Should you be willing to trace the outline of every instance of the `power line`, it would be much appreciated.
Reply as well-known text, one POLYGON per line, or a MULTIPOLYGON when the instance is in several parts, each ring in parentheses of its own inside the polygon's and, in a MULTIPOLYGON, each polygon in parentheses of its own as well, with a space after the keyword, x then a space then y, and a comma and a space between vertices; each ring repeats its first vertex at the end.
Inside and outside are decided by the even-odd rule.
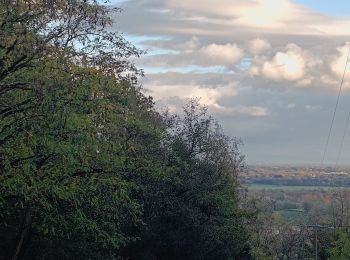
POLYGON ((337 156, 335 167, 337 166, 342 152, 345 139, 349 124, 350 118, 350 112, 349 112, 347 117, 345 129, 343 134, 339 150, 337 156))
POLYGON ((348 52, 344 70, 342 77, 342 78, 339 89, 335 107, 334 109, 333 116, 331 121, 330 128, 328 134, 327 140, 325 146, 323 155, 322 160, 322 164, 324 163, 325 157, 327 152, 331 134, 333 128, 335 117, 338 107, 344 81, 348 64, 350 53, 350 47, 349 45, 349 50, 348 52))

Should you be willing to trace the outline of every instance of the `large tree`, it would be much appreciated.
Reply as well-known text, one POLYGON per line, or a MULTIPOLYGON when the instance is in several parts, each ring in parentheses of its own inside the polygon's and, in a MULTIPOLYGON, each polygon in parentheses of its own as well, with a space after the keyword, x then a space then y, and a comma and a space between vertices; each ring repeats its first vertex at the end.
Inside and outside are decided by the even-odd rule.
POLYGON ((163 160, 168 166, 149 186, 148 197, 152 199, 146 200, 144 218, 147 225, 141 235, 142 239, 134 245, 135 259, 250 259, 248 236, 245 229, 248 215, 240 206, 238 188, 237 176, 244 166, 244 158, 239 151, 240 139, 230 138, 225 135, 221 127, 207 112, 207 108, 199 105, 198 100, 194 99, 188 102, 184 108, 182 116, 172 116, 166 115, 164 121, 168 123, 167 136, 163 141, 167 148, 163 160))
MULTIPOLYGON (((117 34, 108 31, 107 27, 111 22, 108 8, 93 1, 53 1, 49 2, 31 1, 12 1, 8 3, 1 2, 0 11, 1 36, 0 41, 0 118, 0 151, 1 233, 1 251, 3 255, 15 259, 29 255, 46 258, 57 257, 103 257, 116 255, 117 250, 134 238, 128 227, 140 223, 141 205, 130 197, 136 186, 125 177, 125 155, 132 146, 126 137, 125 128, 133 127, 137 110, 152 117, 148 100, 142 97, 131 81, 138 72, 128 60, 131 55, 136 56, 140 53, 117 34)), ((148 130, 134 127, 134 132, 145 132, 148 130)))
POLYGON ((239 207, 237 175, 243 164, 243 158, 239 152, 239 140, 226 137, 221 128, 196 101, 191 101, 184 111, 184 117, 159 115, 155 109, 152 99, 143 95, 135 79, 143 72, 136 69, 130 58, 142 54, 109 27, 112 23, 110 13, 118 10, 91 0, 61 1, 19 1, 0 2, 0 210, 0 258, 23 259, 116 259, 121 257, 136 259, 220 259, 249 258, 245 228, 245 212, 239 207))

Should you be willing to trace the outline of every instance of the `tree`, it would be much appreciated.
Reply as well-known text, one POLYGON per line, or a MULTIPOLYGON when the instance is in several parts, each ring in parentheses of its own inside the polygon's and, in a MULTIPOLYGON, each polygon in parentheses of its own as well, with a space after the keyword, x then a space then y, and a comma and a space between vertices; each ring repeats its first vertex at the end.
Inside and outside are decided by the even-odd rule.
POLYGON ((240 206, 237 175, 244 165, 244 158, 239 151, 240 140, 226 136, 220 126, 193 99, 184 110, 184 117, 160 115, 156 110, 152 98, 143 95, 135 80, 142 72, 135 68, 129 57, 142 54, 118 34, 109 30, 111 9, 93 0, 57 1, 19 1, 0 2, 0 210, 0 258, 23 259, 118 259, 122 257, 129 259, 249 259, 248 235, 245 231, 247 214, 240 206))
POLYGON ((145 204, 145 218, 146 228, 141 234, 141 240, 133 246, 133 250, 136 254, 134 258, 141 259, 249 259, 248 236, 244 227, 246 222, 247 214, 239 205, 237 175, 243 166, 244 158, 239 152, 238 147, 241 142, 237 139, 231 139, 224 134, 219 124, 207 115, 207 109, 198 105, 198 100, 191 100, 184 108, 184 116, 166 116, 165 121, 169 123, 168 136, 163 144, 168 144, 164 158, 168 166, 150 185, 148 193, 149 198, 145 204))
MULTIPOLYGON (((14 259, 33 257, 46 258, 58 257, 79 258, 116 257, 117 250, 135 238, 128 228, 141 222, 142 206, 131 196, 136 186, 124 176, 126 169, 123 154, 127 154, 131 144, 118 136, 136 119, 132 110, 136 105, 143 106, 150 101, 142 97, 132 84, 132 79, 121 75, 126 72, 139 73, 127 59, 132 55, 139 55, 138 51, 115 33, 110 33, 107 28, 111 21, 108 15, 108 8, 97 4, 97 1, 53 1, 50 7, 43 1, 1 2, 0 25, 1 29, 0 48, 0 118, 0 170, 0 220, 1 248, 2 256, 14 259)), ((147 107, 144 113, 154 113, 147 107)))
POLYGON ((338 234, 336 241, 333 244, 333 248, 332 246, 329 250, 330 255, 330 259, 349 259, 350 255, 350 242, 349 235, 347 232, 343 231, 339 231, 338 234))

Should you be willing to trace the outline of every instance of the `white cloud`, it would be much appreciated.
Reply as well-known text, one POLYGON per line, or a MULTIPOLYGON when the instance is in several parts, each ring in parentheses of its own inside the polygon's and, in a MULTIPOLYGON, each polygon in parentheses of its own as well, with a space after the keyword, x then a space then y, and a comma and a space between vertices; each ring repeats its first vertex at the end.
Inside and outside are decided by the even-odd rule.
POLYGON ((260 54, 270 49, 271 48, 271 44, 266 40, 258 38, 251 41, 250 40, 249 47, 248 47, 250 52, 255 55, 260 54))
POLYGON ((221 97, 228 96, 236 96, 237 92, 234 85, 223 86, 214 88, 206 87, 202 87, 198 85, 192 85, 158 85, 148 86, 149 90, 151 91, 152 95, 156 100, 160 100, 172 97, 177 97, 184 100, 190 98, 199 98, 202 105, 212 106, 216 107, 219 106, 218 102, 221 97))
MULTIPOLYGON (((345 67, 348 56, 350 45, 349 43, 344 44, 346 45, 337 48, 337 50, 338 54, 332 57, 332 60, 330 64, 332 72, 340 79, 342 76, 344 72, 345 67)), ((348 64, 347 69, 348 71, 350 68, 350 64, 348 64)))
MULTIPOLYGON (((315 162, 319 162, 318 153, 320 140, 324 138, 322 131, 314 131, 325 127, 324 113, 331 109, 346 61, 344 42, 349 40, 350 16, 335 17, 312 10, 291 0, 187 0, 129 0, 125 2, 122 20, 118 19, 116 23, 118 30, 133 36, 138 36, 145 40, 138 47, 152 50, 152 54, 158 54, 145 59, 140 67, 153 74, 146 73, 146 79, 142 79, 144 88, 150 88, 159 105, 167 105, 171 111, 178 112, 185 99, 191 97, 199 97, 221 121, 230 134, 241 136, 246 142, 248 158, 256 157, 260 161, 270 158, 282 158, 280 146, 287 147, 284 160, 296 162, 295 157, 302 158, 314 154, 315 162), (288 130, 292 128, 296 129, 293 133, 288 130), (245 77, 249 73, 254 77, 245 77), (260 151, 269 151, 268 155, 260 151), (240 85, 233 85, 240 80, 240 85)), ((350 83, 350 75, 347 75, 344 90, 350 83)))
POLYGON ((301 48, 293 44, 289 44, 286 48, 286 52, 277 52, 271 61, 266 61, 263 65, 261 72, 264 76, 270 79, 277 80, 297 80, 303 77, 305 73, 306 62, 302 54, 301 48))
POLYGON ((226 17, 233 17, 237 12, 237 8, 244 6, 247 2, 251 3, 251 0, 238 0, 233 4, 233 0, 217 0, 214 5, 213 0, 202 0, 199 5, 199 2, 195 0, 178 1, 180 0, 164 0, 165 5, 172 9, 178 9, 184 11, 199 13, 206 16, 218 16, 218 15, 226 17))
POLYGON ((231 107, 227 109, 227 112, 232 114, 249 115, 247 116, 258 117, 264 117, 270 115, 270 111, 267 108, 259 106, 237 106, 235 107, 231 107))
POLYGON ((320 21, 319 22, 309 26, 310 28, 314 28, 318 33, 318 34, 322 34, 322 33, 329 36, 348 36, 349 32, 348 33, 348 29, 350 26, 350 22, 349 18, 337 19, 332 19, 328 17, 327 18, 320 21))
POLYGON ((329 16, 312 10, 300 4, 297 4, 290 0, 216 0, 215 3, 211 0, 188 0, 184 1, 176 0, 129 0, 124 3, 124 8, 127 13, 133 17, 132 22, 130 19, 117 23, 125 27, 129 28, 132 34, 146 35, 149 34, 157 35, 161 34, 166 35, 183 35, 190 36, 195 35, 213 37, 231 37, 241 32, 248 31, 254 35, 270 34, 276 34, 290 36, 303 35, 326 36, 347 36, 350 23, 349 17, 342 18, 329 16))
POLYGON ((296 5, 287 0, 257 0, 255 1, 247 1, 248 3, 242 6, 237 8, 235 13, 239 16, 238 17, 235 22, 242 25, 257 27, 268 27, 272 28, 281 27, 285 26, 286 22, 293 20, 299 17, 299 11, 296 5))
POLYGON ((314 81, 315 80, 311 77, 307 77, 309 78, 305 78, 300 80, 296 82, 296 86, 303 87, 307 87, 311 86, 314 81))
MULTIPOLYGON (((324 69, 322 66, 324 62, 312 52, 304 50, 296 44, 290 43, 282 50, 276 51, 272 57, 260 56, 255 56, 249 72, 251 76, 260 76, 276 82, 286 81, 293 82, 295 87, 311 87, 316 81, 320 82, 324 69)), ((325 86, 323 84, 319 86, 325 86)))
POLYGON ((219 103, 220 99, 224 97, 232 97, 238 94, 234 84, 225 86, 221 86, 214 88, 201 86, 191 84, 193 85, 154 85, 149 88, 151 94, 155 99, 157 101, 166 101, 167 105, 172 112, 178 112, 180 105, 168 104, 172 97, 178 98, 183 101, 184 101, 190 98, 198 98, 201 105, 207 106, 213 111, 217 113, 233 115, 243 115, 255 117, 261 117, 268 116, 270 113, 268 109, 264 107, 258 106, 245 106, 241 105, 233 106, 224 106, 219 103))
POLYGON ((149 55, 145 57, 138 63, 145 66, 164 67, 183 67, 193 65, 204 67, 217 66, 225 66, 230 67, 238 63, 242 59, 244 55, 244 51, 236 44, 232 43, 221 44, 213 43, 205 45, 202 45, 197 37, 192 37, 190 40, 182 44, 177 45, 175 51, 176 53, 171 52, 163 54, 149 55))
POLYGON ((198 37, 194 36, 192 36, 190 40, 185 42, 185 43, 178 45, 178 49, 179 49, 185 52, 186 53, 191 53, 198 49, 200 45, 200 41, 199 41, 198 37))
POLYGON ((213 6, 213 0, 202 0, 200 4, 195 0, 180 1, 176 0, 166 0, 165 4, 168 8, 180 10, 184 12, 194 13, 203 17, 218 17, 225 18, 235 24, 256 27, 280 27, 288 21, 295 19, 298 19, 303 10, 298 6, 287 0, 238 0, 234 1, 230 0, 217 0, 213 6))
MULTIPOLYGON (((176 0, 128 0, 125 4, 125 13, 129 17, 135 17, 135 21, 128 19, 126 23, 122 24, 130 34, 156 37, 160 40, 147 43, 144 49, 151 48, 154 55, 148 55, 136 63, 147 71, 155 72, 159 67, 164 71, 206 71, 234 72, 246 74, 247 69, 257 83, 259 79, 274 81, 266 87, 279 85, 288 87, 326 89, 337 89, 343 68, 345 59, 344 46, 338 50, 337 55, 329 57, 339 42, 343 42, 348 32, 350 17, 333 17, 316 12, 290 0, 217 0, 214 5, 212 0, 202 0, 200 4, 195 0, 180 1, 176 0), (237 72, 238 67, 241 71, 237 72)), ((343 88, 350 88, 350 83, 346 83, 343 88)))
POLYGON ((202 47, 196 54, 196 58, 195 58, 199 64, 204 65, 224 65, 229 66, 234 64, 238 62, 242 58, 244 54, 243 50, 239 48, 236 44, 232 44, 229 43, 225 44, 212 44, 202 47))

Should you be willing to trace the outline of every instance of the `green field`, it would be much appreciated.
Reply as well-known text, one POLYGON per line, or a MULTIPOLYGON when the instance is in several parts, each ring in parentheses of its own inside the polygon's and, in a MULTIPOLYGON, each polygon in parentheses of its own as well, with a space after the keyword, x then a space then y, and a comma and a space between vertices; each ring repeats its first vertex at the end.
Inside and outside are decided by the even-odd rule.
POLYGON ((248 190, 321 190, 327 190, 340 188, 342 187, 322 186, 297 186, 281 185, 277 185, 259 184, 246 184, 242 186, 248 188, 248 190))

